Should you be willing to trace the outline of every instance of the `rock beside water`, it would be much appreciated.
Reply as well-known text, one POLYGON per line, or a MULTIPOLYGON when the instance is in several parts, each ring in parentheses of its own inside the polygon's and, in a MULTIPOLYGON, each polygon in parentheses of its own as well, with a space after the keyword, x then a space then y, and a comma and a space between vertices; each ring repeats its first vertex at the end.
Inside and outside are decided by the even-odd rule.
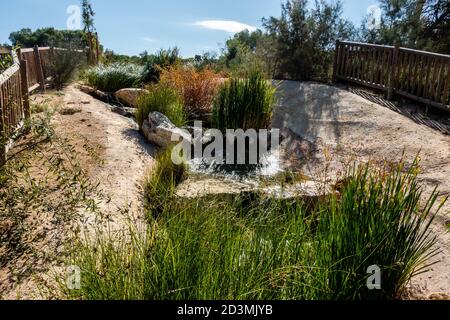
POLYGON ((149 115, 148 120, 145 120, 143 124, 141 129, 144 135, 149 142, 163 148, 166 148, 177 141, 186 140, 189 144, 192 139, 191 135, 187 132, 175 126, 166 116, 159 112, 151 112, 149 115))

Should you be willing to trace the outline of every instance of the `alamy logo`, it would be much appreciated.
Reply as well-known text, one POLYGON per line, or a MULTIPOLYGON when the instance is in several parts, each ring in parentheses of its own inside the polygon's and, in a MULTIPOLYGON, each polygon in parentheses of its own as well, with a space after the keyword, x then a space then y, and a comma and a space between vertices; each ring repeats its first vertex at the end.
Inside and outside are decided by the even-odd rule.
POLYGON ((66 285, 69 290, 77 290, 81 289, 81 270, 78 266, 70 265, 72 266, 68 266, 66 272, 67 272, 66 285))
POLYGON ((69 16, 67 20, 66 25, 68 30, 79 30, 82 28, 81 21, 81 9, 79 6, 75 5, 70 5, 69 7, 68 5, 66 12, 69 16))
POLYGON ((172 142, 179 142, 172 150, 172 161, 176 164, 181 164, 185 159, 200 158, 209 163, 232 165, 255 165, 259 164, 260 160, 272 150, 278 149, 280 141, 280 129, 274 129, 269 130, 265 129, 258 130, 250 129, 245 131, 241 129, 227 129, 225 133, 217 129, 211 129, 204 131, 201 120, 194 123, 193 135, 187 130, 181 130, 183 134, 177 133, 173 133, 171 138, 172 142))
POLYGON ((367 268, 367 273, 371 275, 367 278, 367 288, 370 290, 380 290, 381 288, 381 269, 376 265, 372 265, 367 268))
POLYGON ((381 24, 381 9, 376 5, 372 5, 367 8, 367 28, 370 30, 374 30, 379 28, 381 24))

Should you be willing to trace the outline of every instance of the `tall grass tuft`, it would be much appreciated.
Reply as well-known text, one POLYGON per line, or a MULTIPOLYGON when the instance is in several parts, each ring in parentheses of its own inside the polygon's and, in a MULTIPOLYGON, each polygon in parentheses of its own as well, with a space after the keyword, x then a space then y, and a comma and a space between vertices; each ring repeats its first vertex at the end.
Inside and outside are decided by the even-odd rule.
POLYGON ((435 192, 420 210, 421 191, 416 182, 416 165, 405 172, 403 167, 396 167, 393 172, 376 172, 369 166, 356 168, 340 196, 332 195, 314 207, 303 205, 300 200, 294 201, 256 197, 250 202, 243 198, 232 201, 219 198, 184 199, 171 196, 179 173, 178 169, 171 167, 165 154, 161 159, 155 173, 149 181, 151 199, 157 198, 165 201, 157 202, 157 216, 150 206, 151 216, 146 232, 131 230, 131 240, 124 240, 118 243, 102 236, 96 244, 88 243, 79 244, 73 254, 71 264, 80 266, 82 271, 82 289, 68 293, 73 297, 84 299, 369 299, 374 298, 389 299, 396 298, 412 275, 423 270, 424 264, 435 252, 431 249, 436 240, 429 232, 429 226, 435 215, 430 211, 436 200, 435 192), (375 264, 381 269, 381 290, 368 290, 366 269, 375 264))
POLYGON ((145 194, 144 204, 148 211, 155 215, 156 214, 163 211, 166 205, 170 206, 172 200, 177 186, 187 177, 187 168, 185 163, 181 160, 181 164, 175 164, 172 160, 172 152, 173 148, 168 148, 160 152, 156 157, 156 166, 151 173, 145 182, 144 187, 144 196, 145 194))
MULTIPOLYGON (((317 261, 333 269, 328 275, 329 297, 341 299, 390 298, 396 297, 410 278, 426 268, 426 262, 435 255, 437 249, 432 249, 436 239, 428 230, 436 214, 431 211, 437 201, 437 194, 435 190, 425 203, 420 202, 422 192, 417 182, 418 164, 416 160, 408 170, 402 162, 387 172, 387 168, 381 171, 373 170, 368 166, 356 168, 351 172, 353 177, 348 183, 340 198, 332 198, 330 202, 325 204, 318 229, 317 261), (369 291, 366 286, 367 268, 374 264, 382 269, 382 281, 380 290, 369 291)), ((439 211, 444 202, 437 206, 439 211)))
POLYGON ((149 93, 140 97, 138 101, 138 107, 135 115, 140 128, 147 118, 150 112, 158 111, 168 117, 174 125, 180 127, 184 126, 187 122, 181 98, 174 89, 163 85, 156 84, 148 87, 149 93))
POLYGON ((213 123, 215 127, 221 130, 230 129, 254 129, 269 128, 272 117, 273 106, 275 101, 275 90, 264 78, 260 71, 254 69, 246 79, 232 78, 221 86, 213 107, 213 123))
POLYGON ((88 84, 102 91, 109 92, 115 92, 124 88, 130 88, 139 86, 142 82, 142 75, 144 67, 133 64, 125 64, 115 63, 110 65, 103 65, 95 66, 85 71, 84 78, 88 84))

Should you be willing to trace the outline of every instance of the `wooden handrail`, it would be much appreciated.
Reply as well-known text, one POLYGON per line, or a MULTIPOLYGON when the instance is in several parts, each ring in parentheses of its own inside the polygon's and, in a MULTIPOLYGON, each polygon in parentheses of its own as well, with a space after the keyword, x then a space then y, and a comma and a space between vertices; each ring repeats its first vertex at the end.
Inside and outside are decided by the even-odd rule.
POLYGON ((336 46, 333 76, 334 81, 341 80, 384 91, 390 101, 396 95, 405 97, 435 107, 450 111, 449 93, 450 77, 450 55, 435 53, 407 48, 347 41, 337 41, 336 46))

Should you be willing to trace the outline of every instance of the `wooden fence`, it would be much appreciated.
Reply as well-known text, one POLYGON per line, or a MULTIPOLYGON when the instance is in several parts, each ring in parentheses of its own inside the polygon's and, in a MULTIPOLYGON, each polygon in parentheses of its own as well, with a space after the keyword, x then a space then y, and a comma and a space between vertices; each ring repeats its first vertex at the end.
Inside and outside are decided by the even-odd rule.
POLYGON ((8 144, 8 139, 20 124, 23 119, 29 117, 30 113, 28 94, 28 86, 25 80, 27 75, 26 65, 26 61, 21 61, 16 53, 12 51, 13 64, 5 71, 0 75, 0 158, 0 164, 5 160, 8 144))
POLYGON ((364 86, 384 91, 390 100, 397 95, 423 103, 427 105, 450 111, 449 93, 450 89, 450 56, 405 48, 353 42, 343 42, 337 41, 333 77, 335 81, 342 80, 352 82, 364 86))
MULTIPOLYGON (((2 48, 0 55, 10 54, 13 58, 13 65, 0 74, 0 164, 5 161, 8 145, 8 140, 24 119, 30 117, 30 113, 29 94, 37 89, 44 91, 46 83, 50 78, 50 68, 52 60, 56 51, 64 51, 67 49, 34 46, 34 48, 19 49, 17 52, 9 52, 2 48)), ((73 51, 84 55, 87 53, 82 50, 75 50, 73 51)))

